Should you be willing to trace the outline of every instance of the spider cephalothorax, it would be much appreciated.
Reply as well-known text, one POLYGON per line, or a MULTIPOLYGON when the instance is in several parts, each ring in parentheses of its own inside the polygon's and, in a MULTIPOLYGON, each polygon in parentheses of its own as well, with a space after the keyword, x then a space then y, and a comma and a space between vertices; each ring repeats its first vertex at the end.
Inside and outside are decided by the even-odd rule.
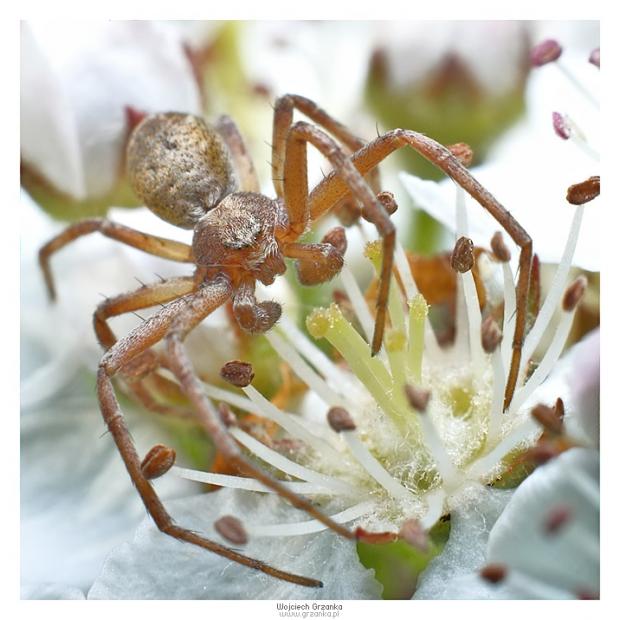
POLYGON ((121 376, 134 396, 149 409, 162 413, 176 413, 158 402, 151 390, 161 388, 181 390, 193 405, 191 415, 206 429, 220 453, 240 472, 252 476, 342 536, 353 539, 362 535, 384 539, 381 535, 355 533, 322 513, 313 503, 301 497, 246 458, 227 429, 227 422, 206 394, 188 356, 183 342, 187 334, 214 310, 231 300, 234 316, 241 327, 250 332, 266 332, 278 319, 282 310, 275 301, 258 302, 254 295, 256 280, 268 285, 286 269, 284 258, 293 259, 300 282, 309 286, 327 281, 341 270, 347 242, 342 227, 329 231, 320 243, 305 244, 298 241, 314 222, 344 203, 355 204, 364 218, 375 225, 382 240, 382 259, 371 349, 374 356, 382 346, 395 245, 395 228, 373 172, 381 161, 398 148, 411 147, 453 179, 494 216, 521 249, 512 356, 505 394, 506 407, 511 401, 517 381, 525 323, 532 248, 531 239, 509 213, 471 175, 453 151, 414 131, 395 129, 366 144, 308 99, 291 94, 278 98, 274 110, 272 163, 275 200, 260 194, 258 180, 240 134, 231 120, 223 116, 212 127, 196 116, 176 113, 156 114, 142 119, 135 127, 127 148, 127 168, 134 190, 152 212, 172 224, 195 231, 191 245, 142 233, 104 219, 84 220, 68 227, 40 250, 40 262, 51 298, 56 295, 49 263, 51 255, 78 237, 96 232, 156 256, 194 265, 193 275, 167 279, 103 301, 94 314, 94 328, 104 350, 97 377, 98 396, 103 417, 150 516, 161 531, 180 540, 206 548, 239 563, 300 585, 318 587, 319 581, 281 571, 173 523, 149 480, 166 472, 175 460, 168 449, 158 445, 140 460, 115 394, 111 378, 121 376), (107 321, 112 317, 141 309, 164 306, 118 342, 107 321), (310 192, 307 184, 307 145, 312 145, 329 161, 333 170, 310 192), (292 122, 295 108, 317 123, 292 122), (162 366, 173 373, 176 384, 159 371, 162 366), (163 340, 164 352, 156 352, 152 347, 163 340))

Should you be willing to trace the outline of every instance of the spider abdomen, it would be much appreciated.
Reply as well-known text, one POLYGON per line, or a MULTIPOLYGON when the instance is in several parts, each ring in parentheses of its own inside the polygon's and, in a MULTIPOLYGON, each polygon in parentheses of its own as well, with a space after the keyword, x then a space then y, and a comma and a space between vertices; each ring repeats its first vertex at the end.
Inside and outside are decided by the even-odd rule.
POLYGON ((165 221, 180 227, 190 229, 211 209, 217 205, 225 196, 236 190, 237 186, 230 155, 224 142, 215 129, 196 116, 178 113, 164 113, 147 116, 134 130, 127 147, 127 170, 131 186, 148 208, 165 221))

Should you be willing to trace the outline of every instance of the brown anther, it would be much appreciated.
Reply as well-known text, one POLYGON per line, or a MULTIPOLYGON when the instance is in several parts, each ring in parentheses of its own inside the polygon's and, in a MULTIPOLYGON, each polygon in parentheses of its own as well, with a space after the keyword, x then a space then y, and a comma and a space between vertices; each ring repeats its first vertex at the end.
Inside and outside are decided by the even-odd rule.
POLYGON ((395 199, 393 194, 387 191, 383 191, 377 194, 377 199, 382 205, 390 216, 394 214, 397 210, 398 206, 395 199))
POLYGON ((505 579, 507 574, 507 569, 504 565, 495 563, 493 564, 489 564, 480 569, 479 575, 486 581, 490 583, 495 584, 499 583, 505 579))
POLYGON ((588 590, 580 590, 576 592, 577 600, 600 600, 600 594, 596 592, 588 590))
POLYGON ((579 205, 587 203, 600 195, 600 176, 593 176, 584 181, 570 186, 567 190, 566 199, 570 204, 579 205))
POLYGON ((145 478, 149 480, 155 479, 167 473, 174 464, 176 457, 175 450, 162 444, 157 444, 151 448, 144 458, 141 463, 141 471, 145 478))
POLYGON ((224 403, 219 403, 218 408, 220 418, 222 422, 227 428, 232 427, 237 425, 237 419, 235 415, 232 411, 228 404, 224 403))
POLYGON ((496 259, 501 262, 506 262, 510 261, 511 257, 510 251, 504 241, 502 233, 500 231, 496 231, 492 237, 490 243, 493 254, 496 259))
POLYGON ((431 393, 430 391, 407 384, 405 387, 405 394, 410 405, 416 410, 421 413, 425 412, 428 406, 429 401, 431 397, 431 393))
POLYGON ((554 458, 558 456, 559 452, 555 446, 547 442, 543 442, 529 449, 524 455, 526 459, 531 461, 538 465, 542 465, 554 458))
POLYGON ((348 411, 341 407, 336 406, 330 408, 327 414, 327 419, 330 426, 335 432, 352 431, 356 429, 356 426, 348 411))
POLYGON ((567 121, 565 116, 559 113, 554 111, 552 114, 552 122, 555 133, 561 138, 565 140, 569 139, 571 135, 571 128, 567 121))
POLYGON ((562 302, 562 307, 565 312, 572 312, 584 296, 587 285, 587 279, 581 274, 565 291, 562 302))
POLYGON ((451 265, 454 270, 460 273, 465 273, 471 270, 474 264, 473 241, 466 237, 460 237, 457 241, 451 256, 451 265))
POLYGON ((361 527, 357 527, 355 531, 355 537, 358 541, 370 544, 386 544, 397 541, 399 539, 399 535, 393 532, 370 532, 361 527))
POLYGON ((254 377, 253 367, 250 363, 235 360, 226 363, 220 370, 220 376, 229 383, 237 387, 246 387, 250 384, 254 377))
POLYGON ((429 538, 427 533, 421 524, 417 519, 407 519, 401 526, 399 534, 400 538, 416 549, 423 553, 427 552, 429 548, 429 538))
POLYGON ((125 118, 128 131, 131 132, 147 115, 146 111, 139 110, 131 106, 125 106, 125 118))
POLYGON ((247 533, 243 525, 239 519, 231 515, 221 517, 214 524, 215 530, 225 539, 230 542, 237 545, 245 545, 248 541, 247 533))
POLYGON ((564 419, 565 411, 565 407, 562 398, 558 397, 554 406, 554 411, 558 419, 562 420, 564 419))
POLYGON ((544 529, 547 534, 552 535, 556 534, 569 522, 572 517, 572 512, 569 506, 563 505, 559 505, 552 508, 546 518, 544 524, 544 529))
POLYGON ((563 421, 557 417, 554 409, 543 404, 539 404, 532 409, 531 414, 534 419, 547 431, 555 435, 559 435, 563 433, 564 428, 563 421))
POLYGON ((336 248, 341 255, 344 255, 347 249, 347 241, 345 231, 343 227, 334 227, 326 233, 322 239, 322 243, 326 243, 331 245, 336 248))
POLYGON ((487 353, 492 353, 496 350, 502 339, 502 333, 497 323, 491 315, 488 315, 483 321, 481 327, 481 341, 483 350, 487 353))
POLYGON ((539 67, 554 61, 560 57, 562 53, 562 48, 556 40, 549 39, 540 43, 533 48, 530 53, 530 62, 533 67, 539 67))
POLYGON ((598 68, 600 68, 600 48, 595 48, 591 53, 589 57, 589 62, 598 68))
POLYGON ((469 144, 462 142, 456 143, 447 147, 450 152, 455 156, 464 167, 469 167, 473 160, 473 150, 469 144))

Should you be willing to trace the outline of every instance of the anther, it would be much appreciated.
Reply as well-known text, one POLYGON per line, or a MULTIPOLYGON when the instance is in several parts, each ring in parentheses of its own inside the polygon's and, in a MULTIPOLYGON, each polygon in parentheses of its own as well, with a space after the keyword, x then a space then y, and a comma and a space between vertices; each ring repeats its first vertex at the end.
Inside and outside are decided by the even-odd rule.
POLYGON ((565 407, 562 398, 558 397, 554 406, 554 410, 556 415, 560 420, 564 420, 565 411, 565 407))
POLYGON ((502 339, 502 333, 497 323, 491 315, 488 315, 483 321, 481 327, 481 341, 483 350, 487 353, 492 353, 496 350, 502 339))
POLYGON ((215 530, 225 539, 230 542, 237 545, 245 545, 248 541, 247 533, 243 525, 239 519, 231 515, 221 517, 214 524, 215 530))
POLYGON ((571 136, 571 126, 567 121, 566 117, 558 112, 553 111, 552 114, 552 118, 553 128, 556 134, 561 138, 565 140, 569 139, 571 136))
POLYGON ((572 312, 584 296, 587 285, 587 279, 582 274, 567 288, 564 294, 562 302, 562 307, 565 312, 572 312))
POLYGON ((383 191, 377 194, 377 199, 382 205, 390 216, 394 214, 397 210, 398 206, 395 199, 393 194, 387 191, 383 191))
POLYGON ((562 48, 556 40, 549 39, 540 43, 533 48, 530 53, 530 62, 533 67, 539 67, 554 61, 560 57, 562 53, 562 48))
POLYGON ((337 406, 330 408, 327 414, 327 419, 330 426, 335 432, 352 431, 356 429, 356 425, 347 410, 341 407, 337 406))
POLYGON ((542 465, 548 462, 552 459, 558 456, 559 452, 558 448, 553 444, 546 442, 542 442, 526 451, 525 457, 532 462, 538 465, 542 465))
POLYGON ((506 578, 507 573, 507 569, 504 565, 500 564, 489 564, 480 569, 479 575, 486 581, 493 584, 498 584, 506 578))
POLYGON ((417 519, 407 519, 401 526, 399 533, 400 538, 416 549, 423 553, 427 552, 429 548, 429 538, 427 533, 421 524, 417 519))
POLYGON ((326 233, 322 239, 321 243, 326 243, 331 245, 342 255, 344 255, 347 249, 347 241, 345 231, 343 227, 335 227, 326 233))
POLYGON ((473 241, 466 237, 460 237, 457 241, 451 256, 451 265, 454 270, 460 273, 465 273, 473 267, 474 262, 473 245, 473 241))
POLYGON ((354 533, 356 540, 369 544, 386 544, 397 541, 399 538, 398 534, 391 532, 370 532, 361 527, 357 527, 354 533))
POLYGON ((498 261, 502 262, 506 262, 510 261, 511 255, 510 251, 504 241, 502 233, 498 231, 494 233, 491 239, 490 245, 493 252, 494 256, 498 261))
POLYGON ((598 68, 600 68, 600 48, 595 48, 591 53, 589 57, 589 62, 598 68))
POLYGON ((600 176, 593 176, 582 182, 571 185, 567 190, 566 199, 570 204, 581 205, 591 201, 600 195, 600 176))
POLYGON ((139 110, 131 106, 125 106, 125 118, 127 127, 130 133, 147 115, 146 111, 139 110))
POLYGON ((563 505, 559 505, 552 508, 545 519, 544 526, 545 532, 550 535, 555 535, 569 522, 572 516, 572 512, 569 506, 563 505))
POLYGON ((254 377, 253 367, 250 363, 235 360, 226 363, 220 370, 220 376, 229 383, 237 387, 246 387, 250 384, 254 377))
POLYGON ((349 227, 357 223, 361 215, 362 210, 358 203, 352 199, 348 199, 339 204, 336 210, 336 216, 341 223, 346 227, 349 227))
POLYGON ((141 469, 142 473, 146 479, 151 480, 160 477, 170 470, 174 463, 176 458, 176 453, 173 449, 162 444, 157 444, 151 448, 144 458, 141 463, 141 469))
POLYGON ((410 405, 418 412, 423 413, 426 411, 431 397, 431 393, 430 391, 407 384, 405 387, 405 394, 410 405))
POLYGON ((218 405, 218 409, 221 421, 228 428, 232 427, 237 425, 237 419, 228 404, 222 402, 218 405))
POLYGON ((447 147, 450 152, 455 156, 464 167, 469 167, 473 160, 473 149, 467 143, 461 142, 447 147))
POLYGON ((539 404, 532 409, 531 414, 534 419, 547 431, 555 435, 560 435, 563 433, 564 427, 563 421, 557 416, 554 409, 543 404, 539 404))

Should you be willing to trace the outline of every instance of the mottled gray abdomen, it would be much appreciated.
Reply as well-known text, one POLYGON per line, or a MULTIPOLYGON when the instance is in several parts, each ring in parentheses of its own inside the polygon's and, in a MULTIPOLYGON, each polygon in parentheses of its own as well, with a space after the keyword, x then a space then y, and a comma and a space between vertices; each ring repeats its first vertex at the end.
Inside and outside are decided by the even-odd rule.
POLYGON ((192 115, 176 113, 149 115, 134 130, 127 148, 127 172, 133 189, 146 206, 162 219, 179 227, 191 229, 201 217, 220 202, 223 197, 236 190, 237 185, 228 149, 216 130, 207 124, 200 118, 192 115))

